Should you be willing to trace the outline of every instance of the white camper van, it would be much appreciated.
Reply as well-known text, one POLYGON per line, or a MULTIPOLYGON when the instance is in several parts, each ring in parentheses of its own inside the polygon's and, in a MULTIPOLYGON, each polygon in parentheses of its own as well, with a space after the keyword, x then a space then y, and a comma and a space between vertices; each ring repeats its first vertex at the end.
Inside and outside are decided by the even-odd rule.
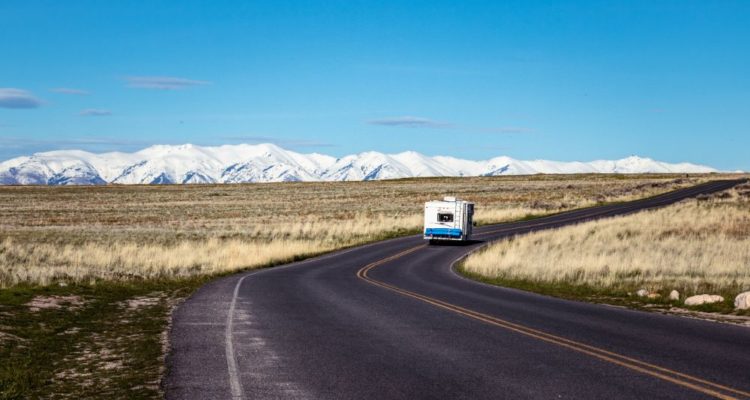
POLYGON ((430 201, 425 203, 424 216, 424 239, 428 239, 431 243, 437 241, 447 240, 460 241, 465 241, 470 239, 472 232, 473 222, 474 204, 470 202, 456 199, 455 197, 446 197, 441 201, 430 201))

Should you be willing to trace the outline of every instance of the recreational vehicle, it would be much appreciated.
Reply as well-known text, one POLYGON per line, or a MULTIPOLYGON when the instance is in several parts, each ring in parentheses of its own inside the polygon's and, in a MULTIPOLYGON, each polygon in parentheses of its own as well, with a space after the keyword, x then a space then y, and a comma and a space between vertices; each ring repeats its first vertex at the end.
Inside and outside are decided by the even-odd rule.
POLYGON ((432 243, 439 241, 466 241, 470 239, 472 232, 473 222, 474 204, 470 202, 457 199, 454 197, 446 197, 441 201, 430 201, 425 203, 424 214, 424 239, 428 240, 432 243))

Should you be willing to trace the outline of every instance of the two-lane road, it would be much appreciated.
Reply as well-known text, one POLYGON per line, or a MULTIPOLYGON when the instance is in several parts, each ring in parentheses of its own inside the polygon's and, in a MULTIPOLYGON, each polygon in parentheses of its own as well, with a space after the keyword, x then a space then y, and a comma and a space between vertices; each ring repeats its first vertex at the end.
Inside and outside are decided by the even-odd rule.
POLYGON ((698 194, 725 190, 741 181, 717 181, 643 200, 569 212, 535 220, 476 228, 477 242, 464 246, 425 246, 421 237, 407 237, 371 244, 284 266, 232 275, 204 286, 175 311, 165 387, 168 399, 289 398, 331 399, 496 398, 680 398, 750 398, 750 328, 571 301, 478 283, 461 277, 451 269, 454 262, 486 242, 518 234, 667 205, 698 194))

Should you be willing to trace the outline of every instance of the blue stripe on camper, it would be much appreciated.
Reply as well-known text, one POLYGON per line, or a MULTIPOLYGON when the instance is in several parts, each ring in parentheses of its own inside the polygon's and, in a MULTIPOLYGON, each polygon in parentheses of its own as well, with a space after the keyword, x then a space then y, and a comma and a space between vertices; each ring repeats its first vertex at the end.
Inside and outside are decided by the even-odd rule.
POLYGON ((455 228, 426 228, 424 234, 426 236, 454 237, 462 237, 462 230, 455 228))

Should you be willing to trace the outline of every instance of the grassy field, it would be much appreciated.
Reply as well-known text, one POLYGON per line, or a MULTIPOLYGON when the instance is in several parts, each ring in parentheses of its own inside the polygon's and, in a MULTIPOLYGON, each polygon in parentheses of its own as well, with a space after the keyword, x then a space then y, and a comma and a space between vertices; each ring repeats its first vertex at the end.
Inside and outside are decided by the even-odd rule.
POLYGON ((264 267, 360 243, 416 232, 421 228, 422 202, 451 194, 476 201, 479 223, 499 222, 609 202, 623 201, 656 194, 714 178, 710 176, 667 176, 577 175, 557 176, 416 179, 374 182, 171 186, 44 187, 0 187, 0 391, 0 398, 159 398, 168 317, 173 306, 209 278, 243 269, 264 267))
POLYGON ((451 194, 477 202, 477 220, 480 224, 508 220, 608 202, 633 199, 696 183, 704 178, 683 178, 651 176, 592 176, 556 176, 404 180, 377 182, 258 184, 247 185, 69 187, 0 187, 0 286, 8 287, 22 283, 45 285, 58 281, 80 282, 175 278, 214 274, 275 263, 392 236, 416 232, 422 227, 422 202, 451 194))
POLYGON ((731 312, 735 295, 750 289, 750 184, 745 184, 728 191, 685 201, 667 208, 525 235, 493 245, 467 258, 463 264, 463 271, 486 281, 547 293, 576 298, 587 297, 595 300, 619 303, 634 301, 666 305, 680 305, 681 301, 669 301, 668 296, 671 290, 680 291, 682 300, 687 296, 706 293, 723 295, 726 302, 698 307, 705 310, 731 312), (660 295, 642 299, 633 295, 639 288, 660 295))

